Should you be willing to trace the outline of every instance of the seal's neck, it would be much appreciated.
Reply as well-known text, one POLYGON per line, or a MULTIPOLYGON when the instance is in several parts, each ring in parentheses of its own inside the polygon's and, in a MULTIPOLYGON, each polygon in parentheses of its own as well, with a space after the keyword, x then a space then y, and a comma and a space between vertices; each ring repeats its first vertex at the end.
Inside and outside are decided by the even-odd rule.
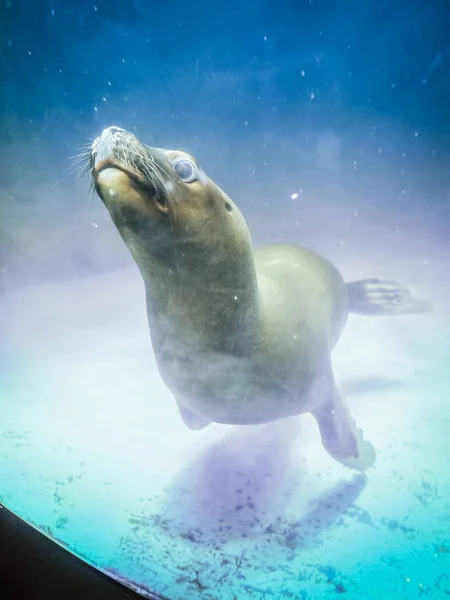
POLYGON ((183 352, 188 346, 199 350, 220 352, 237 355, 245 352, 253 341, 256 333, 258 314, 258 292, 255 268, 250 239, 248 247, 240 245, 238 253, 226 248, 222 240, 216 247, 192 246, 188 248, 178 247, 171 260, 158 260, 152 257, 142 255, 142 248, 135 258, 144 280, 146 292, 148 321, 154 349, 156 353, 166 344, 183 352))

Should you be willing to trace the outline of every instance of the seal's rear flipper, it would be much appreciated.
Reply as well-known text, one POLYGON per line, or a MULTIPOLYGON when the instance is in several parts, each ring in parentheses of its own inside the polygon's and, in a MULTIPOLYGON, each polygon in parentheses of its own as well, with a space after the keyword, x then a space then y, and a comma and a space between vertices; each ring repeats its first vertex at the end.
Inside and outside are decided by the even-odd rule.
POLYGON ((409 291, 397 282, 385 280, 373 279, 366 279, 353 282, 347 283, 347 287, 349 302, 349 312, 365 315, 395 315, 411 313, 418 313, 429 312, 432 307, 429 302, 414 299, 409 291))
POLYGON ((189 409, 177 402, 177 404, 181 417, 183 421, 187 427, 193 430, 198 430, 203 429, 209 425, 212 422, 200 416, 193 412, 189 409))
POLYGON ((323 446, 333 458, 346 466, 360 471, 364 471, 372 466, 376 459, 376 453, 372 444, 364 439, 362 430, 357 428, 355 421, 350 414, 337 389, 336 388, 330 392, 326 403, 312 413, 318 424, 323 446))

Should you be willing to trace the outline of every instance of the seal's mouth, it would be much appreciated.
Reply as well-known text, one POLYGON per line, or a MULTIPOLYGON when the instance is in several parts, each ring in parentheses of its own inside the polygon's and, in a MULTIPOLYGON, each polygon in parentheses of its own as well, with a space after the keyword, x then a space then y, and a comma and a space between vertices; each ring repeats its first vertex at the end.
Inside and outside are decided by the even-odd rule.
POLYGON ((101 188, 101 174, 108 169, 124 172, 130 180, 130 184, 136 187, 150 199, 155 201, 160 209, 167 210, 168 202, 168 194, 164 178, 165 172, 154 157, 150 148, 141 144, 133 134, 119 128, 109 127, 97 138, 92 145, 89 157, 90 170, 97 193, 102 197, 101 188))
POLYGON ((151 181, 146 177, 144 173, 112 156, 111 156, 97 163, 92 167, 92 175, 95 183, 97 182, 101 173, 107 169, 113 169, 118 170, 124 173, 136 184, 140 187, 145 188, 148 192, 153 193, 156 191, 155 187, 151 181))

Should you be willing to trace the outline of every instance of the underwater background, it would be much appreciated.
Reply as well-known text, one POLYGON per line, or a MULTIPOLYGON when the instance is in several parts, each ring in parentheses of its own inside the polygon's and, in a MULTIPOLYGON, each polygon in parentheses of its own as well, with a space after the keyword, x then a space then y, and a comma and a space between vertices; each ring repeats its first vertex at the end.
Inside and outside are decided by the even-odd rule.
POLYGON ((0 1, 0 502, 94 565, 148 597, 153 593, 170 600, 311 599, 330 597, 381 599, 449 598, 450 592, 450 404, 450 308, 450 6, 447 1, 260 0, 220 3, 202 1, 0 1), (75 156, 109 125, 123 126, 151 146, 186 150, 195 156, 208 174, 237 204, 247 220, 255 246, 278 242, 306 245, 330 259, 348 280, 376 276, 400 281, 434 304, 432 314, 372 319, 352 315, 333 356, 336 379, 359 423, 379 452, 376 467, 360 475, 333 461, 323 450, 315 423, 308 414, 254 428, 214 425, 200 432, 188 430, 181 421, 172 396, 159 377, 150 346, 141 278, 100 199, 90 191, 90 179, 78 176, 75 156))

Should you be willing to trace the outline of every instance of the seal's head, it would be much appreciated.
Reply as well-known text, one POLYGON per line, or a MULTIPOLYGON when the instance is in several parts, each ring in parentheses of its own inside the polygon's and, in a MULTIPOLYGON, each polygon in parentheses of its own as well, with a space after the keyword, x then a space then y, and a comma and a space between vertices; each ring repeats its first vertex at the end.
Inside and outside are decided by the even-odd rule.
POLYGON ((245 220, 234 203, 214 182, 209 179, 193 157, 183 152, 147 147, 132 134, 118 127, 108 127, 93 143, 90 154, 90 167, 96 191, 104 202, 117 228, 141 271, 146 287, 149 318, 174 324, 178 332, 184 328, 189 336, 217 325, 217 340, 223 340, 225 330, 232 333, 242 328, 242 320, 247 319, 249 309, 254 307, 257 290, 256 274, 250 236, 245 220))
POLYGON ((117 127, 108 127, 93 143, 90 155, 90 166, 96 190, 108 209, 117 228, 136 259, 134 248, 139 245, 140 251, 153 258, 170 262, 180 256, 180 252, 208 252, 208 260, 213 260, 214 248, 220 246, 218 256, 228 252, 227 245, 232 244, 235 253, 237 243, 247 248, 250 243, 250 236, 244 219, 231 199, 207 177, 194 158, 187 153, 148 147, 140 142, 133 134, 117 127))

